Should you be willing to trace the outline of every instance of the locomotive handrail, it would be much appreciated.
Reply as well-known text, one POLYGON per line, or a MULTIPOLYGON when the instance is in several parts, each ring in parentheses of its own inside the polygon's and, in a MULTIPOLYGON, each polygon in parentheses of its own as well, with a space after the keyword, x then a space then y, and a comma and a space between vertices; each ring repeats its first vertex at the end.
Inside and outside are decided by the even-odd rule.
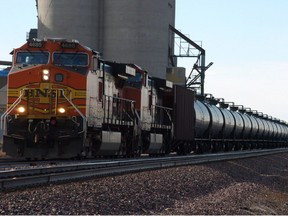
MULTIPOLYGON (((106 111, 108 112, 107 120, 108 118, 109 120, 110 115, 110 111, 113 111, 111 110, 110 110, 110 106, 109 102, 111 101, 112 98, 112 104, 114 99, 121 101, 130 103, 131 108, 131 112, 132 111, 134 115, 135 113, 134 106, 135 102, 136 101, 124 98, 116 97, 117 96, 112 96, 104 94, 103 97, 104 95, 104 121, 106 118, 106 111), (108 101, 108 105, 107 111, 106 109, 106 100, 108 101)), ((126 114, 131 121, 133 121, 133 117, 130 116, 128 112, 125 111, 124 113, 126 113, 126 114)), ((113 120, 113 115, 112 118, 113 120)))
POLYGON ((137 117, 139 123, 140 121, 140 117, 138 113, 135 109, 135 101, 132 101, 131 104, 131 110, 132 110, 134 115, 137 117))
POLYGON ((26 90, 26 88, 25 88, 21 90, 20 91, 20 95, 9 108, 5 111, 1 117, 1 120, 0 129, 4 131, 5 135, 6 133, 6 123, 5 119, 9 114, 20 102, 24 94, 24 90, 26 90))
MULTIPOLYGON (((171 123, 172 121, 172 125, 173 124, 171 116, 169 112, 170 111, 174 110, 173 109, 173 108, 166 107, 158 105, 150 105, 153 107, 163 109, 166 113, 170 121, 171 123)), ((152 123, 155 119, 154 118, 154 115, 152 115, 152 123)), ((155 113, 155 110, 154 111, 155 113)))
POLYGON ((164 109, 171 111, 174 109, 172 108, 166 107, 158 105, 151 105, 153 106, 164 109))
POLYGON ((142 122, 138 113, 135 109, 134 102, 135 104, 135 101, 131 103, 131 108, 135 114, 137 118, 138 121, 136 122, 135 120, 135 123, 137 127, 137 134, 141 134, 142 122))
POLYGON ((73 107, 79 114, 82 118, 83 120, 83 130, 80 132, 79 131, 79 135, 81 133, 84 133, 85 136, 87 131, 87 126, 86 124, 87 120, 86 118, 81 112, 74 104, 73 102, 66 97, 64 89, 59 89, 62 93, 62 94, 64 97, 73 107))
POLYGON ((132 102, 132 103, 136 101, 124 98, 117 97, 115 96, 105 95, 103 96, 110 98, 108 97, 112 98, 117 99, 128 102, 132 102))

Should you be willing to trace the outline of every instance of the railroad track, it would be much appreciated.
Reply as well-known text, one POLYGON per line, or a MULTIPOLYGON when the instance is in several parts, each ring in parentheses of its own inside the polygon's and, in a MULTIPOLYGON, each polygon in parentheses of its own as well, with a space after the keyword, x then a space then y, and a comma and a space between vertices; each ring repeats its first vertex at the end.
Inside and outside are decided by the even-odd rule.
POLYGON ((232 152, 217 154, 194 155, 184 156, 171 156, 160 158, 142 158, 125 160, 101 161, 90 161, 79 163, 79 162, 56 165, 45 167, 28 167, 21 169, 0 170, 0 190, 4 190, 22 187, 30 187, 35 185, 55 183, 63 181, 69 181, 92 177, 97 177, 118 175, 128 173, 150 170, 197 164, 229 160, 239 159, 262 156, 272 154, 288 152, 288 149, 271 149, 269 150, 256 150, 248 151, 232 152))

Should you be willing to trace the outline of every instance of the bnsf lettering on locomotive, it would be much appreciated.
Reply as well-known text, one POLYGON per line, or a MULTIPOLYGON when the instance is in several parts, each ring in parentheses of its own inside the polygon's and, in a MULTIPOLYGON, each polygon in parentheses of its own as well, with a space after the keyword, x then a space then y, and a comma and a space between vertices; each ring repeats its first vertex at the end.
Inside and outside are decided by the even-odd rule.
MULTIPOLYGON (((57 92, 57 90, 39 89, 29 89, 25 90, 24 98, 25 97, 34 97, 38 98, 41 97, 49 97, 56 98, 57 92)), ((61 91, 57 93, 59 98, 64 98, 64 96, 62 91, 61 91)))

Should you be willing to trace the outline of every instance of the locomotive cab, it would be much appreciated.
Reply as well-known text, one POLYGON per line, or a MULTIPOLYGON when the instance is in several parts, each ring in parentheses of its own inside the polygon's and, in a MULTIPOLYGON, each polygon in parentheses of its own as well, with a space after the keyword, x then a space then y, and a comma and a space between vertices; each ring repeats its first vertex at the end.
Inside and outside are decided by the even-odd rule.
POLYGON ((8 75, 7 111, 1 116, 1 126, 5 133, 3 137, 3 150, 9 155, 14 157, 37 158, 45 158, 74 157, 80 154, 82 150, 86 128, 86 119, 85 115, 86 105, 86 77, 92 66, 91 60, 94 53, 89 49, 81 45, 77 41, 72 41, 54 39, 38 40, 29 41, 21 47, 13 51, 13 65, 8 75))

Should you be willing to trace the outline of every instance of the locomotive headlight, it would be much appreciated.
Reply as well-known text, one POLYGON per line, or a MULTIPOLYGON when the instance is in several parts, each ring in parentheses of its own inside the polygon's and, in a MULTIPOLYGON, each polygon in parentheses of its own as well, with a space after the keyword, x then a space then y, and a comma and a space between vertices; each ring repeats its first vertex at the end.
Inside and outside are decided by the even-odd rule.
POLYGON ((58 112, 62 114, 66 112, 65 108, 62 107, 58 109, 58 112))
POLYGON ((18 109, 17 109, 19 113, 24 113, 26 111, 25 107, 21 106, 22 107, 18 107, 18 109))
POLYGON ((43 69, 42 72, 42 77, 44 81, 48 81, 50 76, 50 71, 47 69, 43 69))
POLYGON ((43 71, 42 71, 44 75, 49 75, 49 70, 47 69, 43 69, 43 71))
POLYGON ((43 80, 48 81, 49 80, 49 76, 47 75, 43 75, 43 80))

